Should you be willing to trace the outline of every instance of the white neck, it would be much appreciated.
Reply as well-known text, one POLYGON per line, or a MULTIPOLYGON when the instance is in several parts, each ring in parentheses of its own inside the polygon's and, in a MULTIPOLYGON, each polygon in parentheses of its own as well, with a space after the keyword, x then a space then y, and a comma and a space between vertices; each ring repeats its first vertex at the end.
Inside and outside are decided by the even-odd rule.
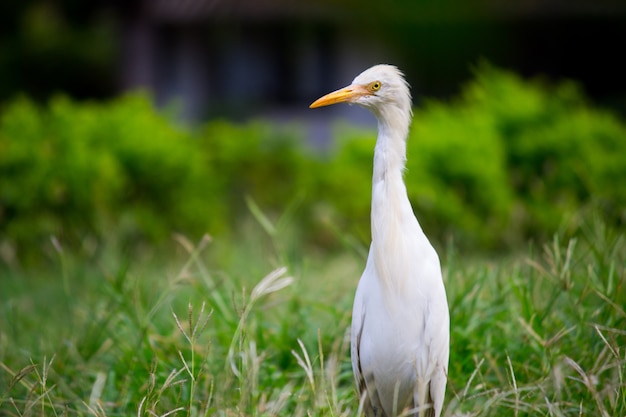
POLYGON ((379 119, 378 136, 374 156, 371 217, 372 245, 372 251, 378 275, 385 287, 401 290, 402 271, 406 271, 409 267, 404 263, 414 258, 415 254, 406 253, 411 245, 407 243, 415 239, 420 240, 425 237, 413 213, 408 197, 406 187, 403 180, 403 174, 406 158, 406 140, 409 122, 406 118, 407 113, 397 111, 395 115, 377 115, 379 119))

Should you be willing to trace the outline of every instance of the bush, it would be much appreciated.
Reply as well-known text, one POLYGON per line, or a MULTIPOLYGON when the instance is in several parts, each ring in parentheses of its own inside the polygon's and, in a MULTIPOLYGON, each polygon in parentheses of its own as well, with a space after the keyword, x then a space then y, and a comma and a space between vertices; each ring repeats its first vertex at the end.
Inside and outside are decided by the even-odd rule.
POLYGON ((424 228, 440 240, 455 235, 465 244, 484 246, 493 244, 496 237, 500 239, 507 223, 513 196, 507 184, 507 176, 504 145, 495 131, 489 116, 472 108, 449 106, 431 102, 424 110, 417 113, 408 148, 411 153, 408 174, 411 178, 408 182, 415 209, 424 213, 424 228), (418 175, 410 175, 415 171, 418 175))
POLYGON ((194 224, 199 206, 207 210, 195 192, 198 184, 208 175, 190 135, 173 128, 163 116, 157 114, 145 96, 127 96, 105 104, 79 104, 64 98, 53 99, 47 108, 42 108, 25 99, 19 99, 6 105, 0 119, 0 227, 4 238, 23 250, 33 245, 37 246, 51 235, 60 236, 63 240, 80 244, 85 237, 99 237, 113 231, 119 233, 124 240, 140 238, 159 239, 171 229, 194 224))
POLYGON ((540 79, 525 82, 515 75, 483 64, 476 73, 476 80, 466 87, 459 105, 472 108, 490 117, 506 152, 509 185, 515 198, 515 206, 508 225, 520 238, 554 233, 558 227, 576 226, 578 222, 566 220, 580 212, 581 207, 590 206, 599 209, 608 223, 623 226, 626 221, 626 188, 615 185, 626 181, 626 166, 623 162, 626 154, 626 126, 609 112, 589 107, 576 83, 566 82, 553 86, 540 79))
MULTIPOLYGON (((248 212, 245 197, 251 197, 271 219, 287 212, 291 223, 304 235, 297 239, 330 248, 352 235, 365 245, 369 242, 371 177, 375 132, 341 128, 335 146, 325 158, 305 148, 299 128, 281 129, 260 121, 239 125, 213 120, 195 131, 179 129, 151 106, 148 96, 134 94, 103 103, 79 103, 60 97, 41 107, 24 98, 7 103, 0 114, 0 255, 7 259, 10 247, 21 253, 40 250, 41 242, 53 234, 76 246, 114 234, 123 243, 159 242, 176 230, 196 238, 203 234, 235 234, 248 212)), ((581 208, 599 209, 608 225, 623 226, 626 221, 626 179, 626 126, 608 112, 592 108, 574 83, 551 85, 541 80, 525 81, 511 73, 482 65, 457 99, 449 103, 430 101, 416 112, 408 140, 407 186, 414 208, 427 234, 439 245, 454 237, 460 245, 480 249, 516 245, 531 237, 542 237, 579 224, 581 208)))
POLYGON ((233 230, 246 209, 244 198, 249 195, 265 208, 281 211, 295 199, 293 190, 300 189, 297 180, 313 174, 305 165, 310 159, 297 146, 299 142, 293 131, 273 129, 269 124, 258 122, 239 127, 224 121, 211 121, 196 133, 175 128, 166 116, 155 111, 147 96, 135 93, 106 103, 78 103, 63 97, 54 98, 47 106, 39 106, 24 98, 7 103, 0 117, 0 229, 4 246, 15 248, 21 253, 38 252, 41 244, 54 234, 72 247, 113 235, 123 244, 154 243, 161 241, 174 230, 197 238, 205 233, 224 234, 233 230))
POLYGON ((238 126, 226 121, 213 121, 204 125, 198 134, 196 145, 203 156, 203 165, 208 166, 216 175, 209 180, 216 183, 222 193, 210 197, 216 200, 220 200, 231 218, 241 216, 245 207, 244 200, 246 196, 252 197, 259 205, 273 212, 280 213, 297 197, 298 190, 303 190, 302 181, 315 174, 308 168, 313 161, 300 146, 302 142, 301 135, 293 129, 278 129, 267 123, 257 121, 238 126))

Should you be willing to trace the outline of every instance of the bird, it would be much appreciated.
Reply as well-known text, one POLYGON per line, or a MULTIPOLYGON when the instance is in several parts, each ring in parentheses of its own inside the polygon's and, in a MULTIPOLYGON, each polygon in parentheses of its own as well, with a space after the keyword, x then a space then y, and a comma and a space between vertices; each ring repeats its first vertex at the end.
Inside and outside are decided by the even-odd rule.
POLYGON ((340 103, 356 104, 370 110, 378 121, 378 134, 374 150, 372 184, 371 219, 371 242, 365 267, 356 290, 352 313, 351 336, 351 361, 357 389, 365 417, 391 417, 400 416, 437 417, 441 415, 447 382, 450 340, 450 324, 448 304, 438 254, 423 231, 413 211, 404 181, 407 139, 413 114, 410 88, 403 74, 395 65, 378 64, 362 72, 348 86, 325 95, 312 103, 310 109, 340 103))

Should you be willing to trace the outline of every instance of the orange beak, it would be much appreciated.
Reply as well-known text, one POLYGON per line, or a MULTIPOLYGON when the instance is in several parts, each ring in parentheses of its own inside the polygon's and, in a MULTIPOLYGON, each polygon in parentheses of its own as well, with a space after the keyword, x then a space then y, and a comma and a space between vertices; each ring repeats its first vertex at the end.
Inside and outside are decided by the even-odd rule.
POLYGON ((326 106, 344 102, 353 102, 362 96, 371 95, 371 92, 363 86, 359 85, 350 85, 350 86, 340 89, 323 96, 315 101, 310 106, 310 108, 314 108, 326 106))

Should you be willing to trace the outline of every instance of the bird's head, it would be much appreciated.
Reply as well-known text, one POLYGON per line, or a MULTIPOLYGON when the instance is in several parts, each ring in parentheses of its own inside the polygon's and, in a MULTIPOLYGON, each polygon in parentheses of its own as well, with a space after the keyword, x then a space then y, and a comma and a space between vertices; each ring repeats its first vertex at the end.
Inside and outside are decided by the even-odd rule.
POLYGON ((371 111, 380 119, 389 110, 401 111, 410 117, 411 111, 411 97, 408 84, 403 75, 395 66, 382 64, 371 67, 357 76, 350 85, 323 96, 311 104, 309 108, 315 108, 343 102, 357 104, 367 108, 371 111))

